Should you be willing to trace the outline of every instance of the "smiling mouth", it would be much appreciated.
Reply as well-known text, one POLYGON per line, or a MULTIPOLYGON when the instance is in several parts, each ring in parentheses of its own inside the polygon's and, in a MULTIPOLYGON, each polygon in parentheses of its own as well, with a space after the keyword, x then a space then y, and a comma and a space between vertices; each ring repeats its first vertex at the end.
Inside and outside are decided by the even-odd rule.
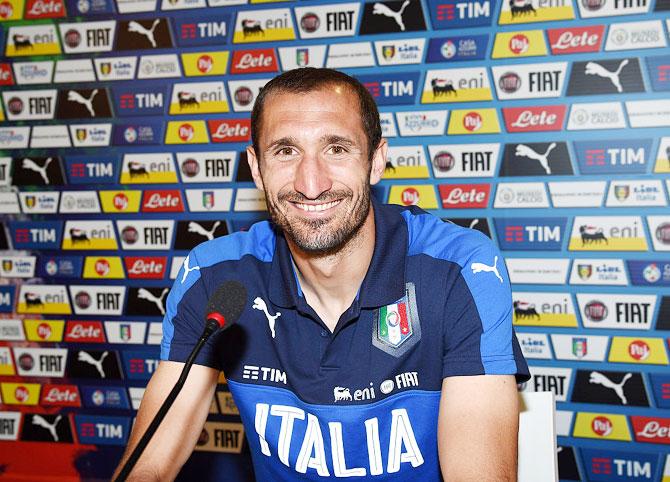
POLYGON ((293 202, 293 205, 302 210, 306 212, 318 212, 325 211, 339 204, 342 200, 332 201, 327 203, 317 204, 308 204, 293 202))

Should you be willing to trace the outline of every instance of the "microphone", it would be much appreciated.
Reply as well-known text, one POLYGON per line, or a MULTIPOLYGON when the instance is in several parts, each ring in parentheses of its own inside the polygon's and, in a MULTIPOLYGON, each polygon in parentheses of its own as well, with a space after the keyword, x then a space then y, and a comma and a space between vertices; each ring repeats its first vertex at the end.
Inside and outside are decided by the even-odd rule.
POLYGON ((186 361, 180 376, 176 383, 138 443, 116 478, 114 482, 122 482, 126 480, 174 402, 184 385, 191 368, 199 352, 211 335, 219 330, 226 330, 236 323, 243 311, 247 302, 247 291, 243 284, 236 281, 227 281, 220 286, 210 298, 206 308, 205 325, 203 333, 186 361))
POLYGON ((227 281, 218 288, 210 299, 206 308, 206 325, 203 335, 208 337, 218 329, 226 330, 235 323, 240 316, 247 302, 247 294, 246 289, 241 283, 234 281, 227 281))

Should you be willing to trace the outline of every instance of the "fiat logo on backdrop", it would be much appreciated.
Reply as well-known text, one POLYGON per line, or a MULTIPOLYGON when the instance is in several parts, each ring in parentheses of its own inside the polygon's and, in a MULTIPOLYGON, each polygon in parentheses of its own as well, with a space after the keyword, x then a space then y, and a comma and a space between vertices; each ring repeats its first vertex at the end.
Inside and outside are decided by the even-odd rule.
POLYGON ((587 318, 591 321, 595 322, 599 322, 603 320, 607 317, 608 312, 607 308, 603 302, 595 300, 597 301, 592 301, 586 304, 584 311, 587 318))
POLYGON ((29 354, 28 353, 24 353, 19 357, 18 362, 19 365, 21 369, 27 371, 31 370, 34 366, 34 361, 33 357, 29 354))
POLYGON ((86 309, 90 307, 91 303, 91 298, 90 296, 87 292, 83 291, 79 291, 75 296, 75 302, 78 307, 82 309, 86 309))
POLYGON ((245 106, 249 105, 253 100, 253 93, 250 88, 246 87, 247 86, 242 86, 237 89, 234 94, 235 101, 240 105, 245 106))
POLYGON ((515 92, 519 90, 521 86, 521 79, 519 75, 513 72, 507 72, 502 75, 498 82, 500 89, 504 92, 510 94, 515 92))
POLYGON ((194 158, 189 158, 182 162, 181 167, 181 172, 186 176, 190 178, 196 176, 199 172, 200 168, 198 163, 194 158))
POLYGON ((659 225, 655 231, 655 235, 657 239, 664 244, 670 244, 670 223, 664 223, 659 225))
POLYGON ((9 111, 10 112, 15 115, 16 115, 20 114, 23 110, 24 106, 23 101, 18 97, 12 97, 7 103, 7 107, 9 111))
POLYGON ((305 13, 301 19, 300 23, 302 30, 308 33, 313 33, 319 28, 320 24, 320 20, 318 16, 314 13, 305 13))
POLYGON ((433 159, 433 164, 436 169, 441 172, 448 172, 453 168, 455 164, 455 160, 454 156, 450 153, 446 151, 441 151, 436 154, 433 159))
POLYGON ((74 29, 70 29, 65 33, 64 38, 65 43, 71 48, 75 48, 79 46, 81 42, 81 35, 79 31, 74 29))
POLYGON ((139 235, 137 229, 131 226, 126 226, 122 231, 121 235, 124 242, 128 244, 133 244, 138 241, 139 235))

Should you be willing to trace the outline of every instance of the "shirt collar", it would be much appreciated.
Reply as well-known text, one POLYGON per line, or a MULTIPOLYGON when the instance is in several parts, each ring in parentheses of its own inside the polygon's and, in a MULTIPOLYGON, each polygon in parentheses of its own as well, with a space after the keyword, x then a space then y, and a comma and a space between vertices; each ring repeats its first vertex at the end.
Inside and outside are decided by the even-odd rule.
MULTIPOLYGON (((371 196, 375 222, 375 246, 371 262, 358 294, 358 300, 362 308, 372 308, 384 306, 395 302, 405 296, 405 263, 407 250, 408 236, 406 224, 398 209, 381 203, 371 196)), ((269 297, 273 304, 280 307, 296 307, 301 294, 293 267, 290 250, 282 231, 276 230, 277 239, 270 275, 269 297)))

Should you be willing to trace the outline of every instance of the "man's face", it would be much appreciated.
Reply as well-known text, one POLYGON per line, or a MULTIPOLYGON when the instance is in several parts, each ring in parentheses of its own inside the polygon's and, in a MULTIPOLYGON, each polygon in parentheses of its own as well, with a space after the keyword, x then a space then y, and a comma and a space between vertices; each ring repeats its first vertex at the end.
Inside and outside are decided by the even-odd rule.
POLYGON ((385 164, 386 145, 383 141, 375 152, 372 163, 368 160, 367 140, 360 117, 357 97, 343 86, 329 86, 319 90, 303 94, 281 93, 272 94, 266 99, 262 119, 258 154, 248 147, 248 156, 254 180, 258 188, 264 190, 268 208, 273 220, 298 247, 306 252, 323 253, 335 251, 355 235, 369 215, 370 185, 379 181, 385 164))

